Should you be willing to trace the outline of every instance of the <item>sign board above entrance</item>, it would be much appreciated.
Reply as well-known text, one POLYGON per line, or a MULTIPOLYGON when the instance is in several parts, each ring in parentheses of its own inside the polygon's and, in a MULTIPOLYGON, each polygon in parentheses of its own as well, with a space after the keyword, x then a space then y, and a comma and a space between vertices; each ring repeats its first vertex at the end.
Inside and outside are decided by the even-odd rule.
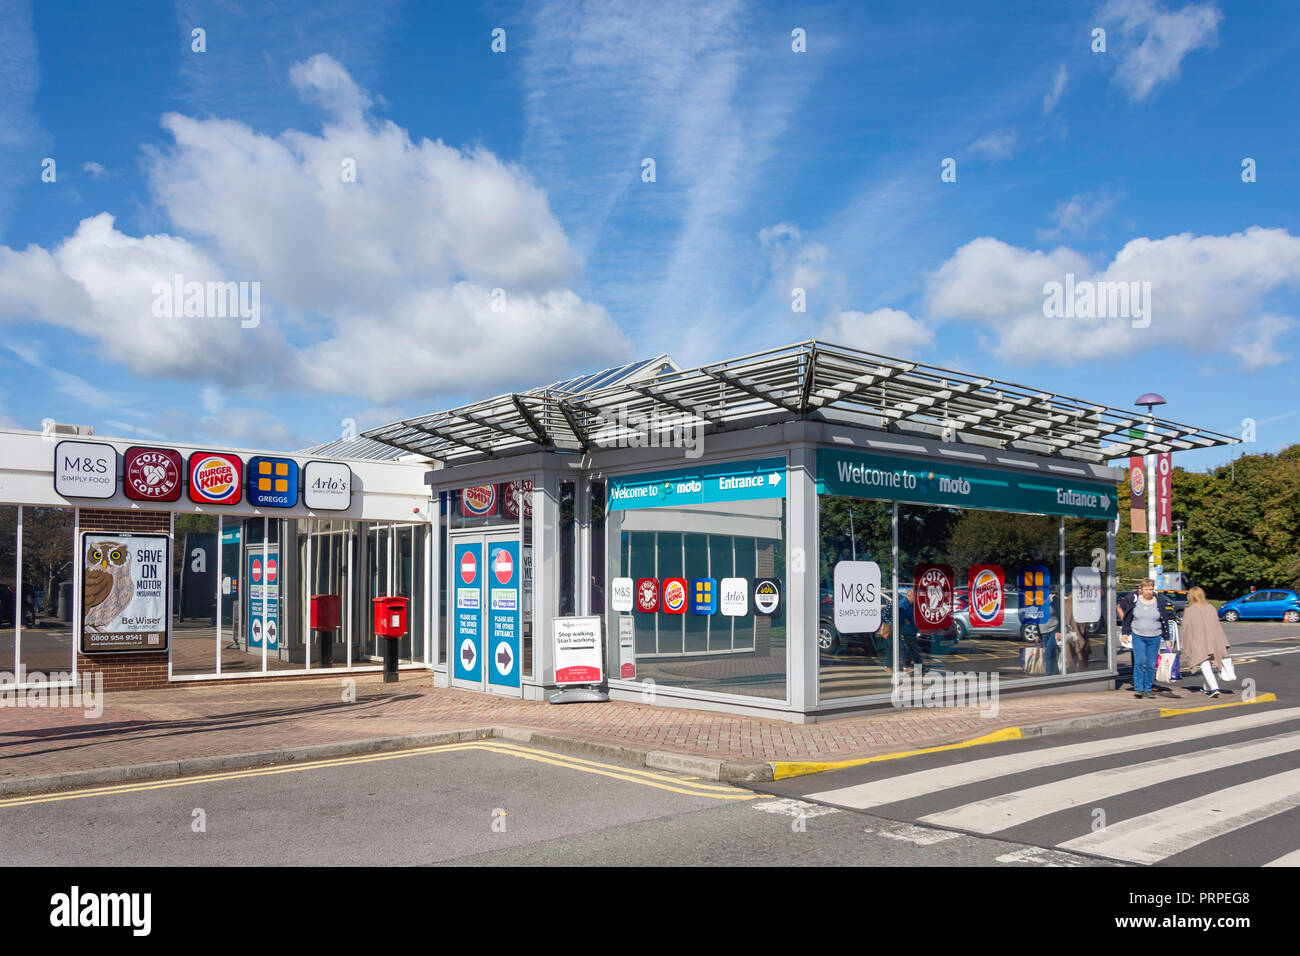
POLYGON ((950 462, 903 458, 824 447, 817 450, 817 493, 954 507, 973 508, 1112 520, 1117 514, 1117 491, 1115 485, 1059 476, 1004 470, 950 462))
POLYGON ((784 497, 786 485, 786 458, 780 457, 708 465, 670 471, 611 477, 609 481, 609 511, 727 502, 784 497))

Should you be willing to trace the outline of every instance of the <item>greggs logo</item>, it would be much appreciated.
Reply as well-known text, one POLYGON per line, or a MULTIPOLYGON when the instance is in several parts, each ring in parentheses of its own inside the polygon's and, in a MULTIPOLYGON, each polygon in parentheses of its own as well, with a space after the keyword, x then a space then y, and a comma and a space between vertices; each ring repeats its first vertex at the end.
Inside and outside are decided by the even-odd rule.
POLYGON ((242 462, 238 457, 215 453, 198 453, 191 456, 189 497, 197 503, 234 504, 240 502, 242 481, 242 462))

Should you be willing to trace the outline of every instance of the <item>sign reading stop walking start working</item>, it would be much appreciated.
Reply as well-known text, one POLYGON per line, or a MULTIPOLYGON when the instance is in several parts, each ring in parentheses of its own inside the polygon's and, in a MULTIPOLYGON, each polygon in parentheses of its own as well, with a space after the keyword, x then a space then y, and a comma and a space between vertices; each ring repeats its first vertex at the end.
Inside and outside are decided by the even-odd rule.
POLYGON ((601 646, 600 616, 584 617, 561 617, 553 619, 553 639, 555 667, 555 684, 560 685, 585 684, 600 684, 603 679, 603 666, 601 646))

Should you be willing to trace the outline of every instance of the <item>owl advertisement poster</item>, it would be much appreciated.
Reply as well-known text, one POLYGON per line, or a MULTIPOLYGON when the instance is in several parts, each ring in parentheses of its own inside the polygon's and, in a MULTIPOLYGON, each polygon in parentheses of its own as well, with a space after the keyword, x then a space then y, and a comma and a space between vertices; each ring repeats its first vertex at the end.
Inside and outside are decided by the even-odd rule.
POLYGON ((164 650, 168 647, 169 616, 170 540, 166 534, 88 533, 82 534, 82 600, 80 645, 83 653, 115 651, 164 650))

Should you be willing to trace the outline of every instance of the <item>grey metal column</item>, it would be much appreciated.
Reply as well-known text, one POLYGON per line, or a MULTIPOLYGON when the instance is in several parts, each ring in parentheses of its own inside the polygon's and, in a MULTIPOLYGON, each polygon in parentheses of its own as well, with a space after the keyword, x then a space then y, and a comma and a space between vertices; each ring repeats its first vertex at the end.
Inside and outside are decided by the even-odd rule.
POLYGON ((1116 565, 1116 541, 1119 522, 1118 518, 1107 522, 1107 554, 1106 599, 1103 604, 1103 611, 1107 619, 1107 633, 1108 667, 1113 672, 1117 667, 1116 658, 1117 654, 1116 619, 1117 570, 1116 565))
MULTIPOLYGON (((899 505, 894 501, 892 512, 892 611, 891 619, 892 642, 892 671, 891 686, 896 686, 897 677, 899 672, 899 663, 898 656, 900 636, 899 627, 899 597, 898 593, 899 573, 899 505)), ((919 679, 922 673, 914 666, 914 677, 919 679)))
MULTIPOLYGON (((1058 649, 1058 672, 1063 675, 1067 673, 1066 658, 1066 645, 1069 639, 1067 632, 1068 624, 1065 613, 1066 563, 1065 536, 1065 519, 1062 515, 1059 519, 1059 562, 1058 595, 1058 631, 1061 636, 1061 645, 1058 649)), ((1049 639, 1055 640, 1056 636, 1052 634, 1049 639)))
POLYGON ((533 528, 533 654, 531 679, 538 684, 546 684, 553 679, 553 652, 551 644, 552 622, 558 608, 558 512, 560 475, 548 470, 542 473, 540 483, 534 477, 533 528))
POLYGON ((787 609, 787 687, 792 710, 806 714, 818 700, 818 649, 816 640, 819 608, 819 580, 818 505, 815 480, 815 449, 807 444, 791 449, 787 479, 787 516, 786 578, 788 582, 787 609))

